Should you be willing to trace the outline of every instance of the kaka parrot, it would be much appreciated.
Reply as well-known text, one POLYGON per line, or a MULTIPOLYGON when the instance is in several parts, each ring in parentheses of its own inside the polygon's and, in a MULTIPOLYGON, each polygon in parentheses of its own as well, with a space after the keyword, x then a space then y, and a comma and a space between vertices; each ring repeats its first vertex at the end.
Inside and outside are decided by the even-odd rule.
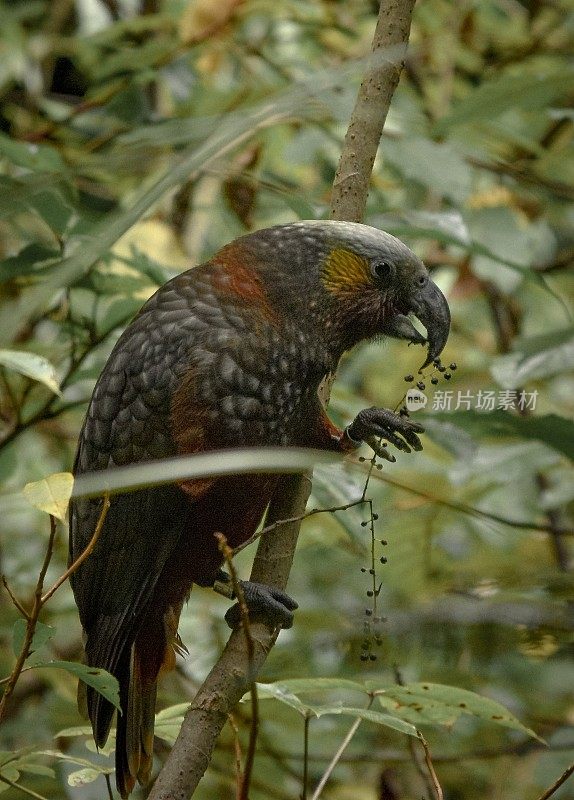
MULTIPOLYGON (((208 262, 176 276, 156 291, 118 340, 95 387, 80 436, 74 469, 75 475, 179 455, 253 446, 299 446, 344 451, 384 438, 400 450, 419 449, 421 426, 387 409, 365 408, 343 432, 329 420, 317 391, 322 381, 334 372, 343 353, 362 341, 383 335, 425 344, 407 316, 413 313, 427 329, 427 365, 443 351, 451 324, 447 302, 418 257, 403 243, 387 233, 362 224, 330 221, 304 221, 273 227, 245 235, 222 248, 208 262)), ((247 540, 256 530, 278 480, 276 475, 252 474, 190 480, 113 495, 96 548, 70 579, 85 634, 85 657, 88 665, 106 669, 119 680, 121 712, 117 718, 116 783, 124 799, 138 781, 146 783, 152 764, 154 711, 158 673, 173 666, 181 644, 177 632, 179 616, 193 583, 211 587, 221 574, 222 559, 214 533, 222 532, 232 548, 247 540)), ((101 513, 102 499, 75 499, 70 508, 70 560, 76 560, 91 539, 101 513)), ((243 584, 247 604, 266 613, 278 624, 290 625, 295 604, 286 594, 246 580, 243 584)), ((104 697, 88 686, 85 700, 97 745, 105 745, 115 709, 104 697)))

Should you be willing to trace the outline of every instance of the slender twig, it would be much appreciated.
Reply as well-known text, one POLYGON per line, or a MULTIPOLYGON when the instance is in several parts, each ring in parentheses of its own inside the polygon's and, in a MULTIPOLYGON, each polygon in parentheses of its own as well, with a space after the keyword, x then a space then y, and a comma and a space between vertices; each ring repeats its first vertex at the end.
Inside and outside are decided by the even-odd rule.
MULTIPOLYGON (((353 738, 361 723, 363 721, 361 717, 357 717, 352 724, 341 744, 333 756, 328 766, 320 780, 310 800, 318 800, 326 784, 335 768, 339 762, 345 750, 353 738)), ((374 695, 371 695, 367 707, 369 710, 374 700, 374 695)))
POLYGON ((22 647, 12 671, 6 683, 6 687, 0 703, 0 723, 6 714, 8 700, 13 692, 29 653, 42 605, 42 592, 45 576, 52 557, 55 538, 57 530, 56 519, 50 514, 50 533, 42 566, 36 584, 32 608, 27 617, 26 630, 22 647))
MULTIPOLYGON (((369 460, 369 466, 367 476, 361 497, 357 500, 345 504, 323 508, 314 508, 300 515, 277 521, 262 528, 233 550, 234 555, 241 551, 249 546, 263 535, 274 531, 284 525, 303 521, 316 514, 331 513, 339 511, 345 511, 353 507, 359 506, 368 502, 366 495, 368 484, 371 478, 382 481, 435 504, 454 511, 488 520, 521 530, 529 530, 554 534, 556 530, 555 526, 526 521, 513 520, 466 504, 447 500, 391 478, 386 474, 374 471, 377 462, 376 458, 369 460)), ((574 536, 574 531, 563 527, 558 530, 562 536, 574 536)))
POLYGON ((444 795, 434 768, 431 757, 429 746, 421 732, 418 730, 418 737, 424 750, 425 756, 425 761, 431 778, 436 800, 444 800, 444 795))
POLYGON ((574 764, 571 764, 563 773, 552 786, 551 786, 545 791, 543 793, 537 800, 547 800, 556 792, 559 787, 563 785, 574 772, 574 764))
POLYGON ((244 769, 239 776, 240 781, 238 795, 238 800, 248 800, 249 788, 254 763, 259 724, 259 712, 257 687, 254 677, 255 673, 253 669, 255 652, 255 647, 250 625, 249 612, 241 585, 237 575, 233 561, 233 552, 227 543, 226 537, 221 533, 215 533, 219 548, 225 560, 230 576, 235 596, 239 606, 241 625, 244 632, 250 668, 251 679, 249 683, 249 688, 251 700, 251 719, 249 739, 244 769))
MULTIPOLYGON (((8 700, 13 692, 17 682, 24 669, 25 662, 29 655, 40 613, 46 602, 62 584, 80 565, 91 553, 103 526, 109 506, 109 497, 105 495, 101 512, 93 536, 87 547, 76 560, 56 582, 48 592, 43 595, 44 582, 48 568, 52 558, 57 528, 57 522, 54 516, 50 515, 50 533, 43 561, 35 587, 31 611, 27 612, 22 606, 22 613, 26 620, 26 629, 23 643, 11 673, 8 677, 0 682, 6 685, 0 704, 0 723, 6 714, 8 700)), ((20 605, 8 588, 10 596, 20 609, 20 605)))
POLYGON ((303 759, 303 766, 302 789, 301 800, 306 800, 307 796, 308 778, 309 756, 309 729, 311 717, 309 713, 306 713, 304 719, 304 736, 303 759))
MULTIPOLYGON (((406 736, 409 753, 413 764, 421 780, 425 786, 430 800, 435 792, 433 782, 425 763, 425 759, 416 746, 416 741, 414 737, 410 736, 406 736)), ((404 683, 401 673, 397 665, 394 665, 393 670, 397 684, 402 686, 404 683)))
POLYGON ((28 611, 24 607, 17 598, 13 592, 7 581, 6 577, 2 574, 1 579, 4 586, 13 603, 25 619, 28 621, 30 616, 28 611))
POLYGON ((240 800, 240 793, 242 789, 242 756, 241 745, 239 735, 239 727, 236 721, 233 713, 228 713, 228 721, 234 733, 233 743, 235 759, 234 763, 236 776, 236 800, 240 800))
POLYGON ((92 537, 85 549, 80 555, 56 581, 53 585, 41 598, 41 604, 46 603, 63 583, 71 576, 92 553, 100 536, 110 505, 109 493, 104 494, 102 507, 98 521, 92 537))
POLYGON ((0 773, 0 781, 10 786, 15 789, 19 790, 25 794, 38 800, 47 800, 47 798, 24 786, 12 781, 0 773))
POLYGON ((353 507, 364 504, 367 501, 362 498, 342 505, 325 508, 316 508, 299 515, 279 520, 262 528, 254 534, 247 540, 233 550, 234 555, 247 547, 264 534, 268 534, 285 525, 301 522, 306 519, 317 514, 328 513, 333 513, 339 511, 345 511, 353 507))
POLYGON ((110 776, 107 772, 104 777, 105 777, 105 779, 107 790, 108 796, 108 800, 114 800, 114 797, 112 789, 110 776))

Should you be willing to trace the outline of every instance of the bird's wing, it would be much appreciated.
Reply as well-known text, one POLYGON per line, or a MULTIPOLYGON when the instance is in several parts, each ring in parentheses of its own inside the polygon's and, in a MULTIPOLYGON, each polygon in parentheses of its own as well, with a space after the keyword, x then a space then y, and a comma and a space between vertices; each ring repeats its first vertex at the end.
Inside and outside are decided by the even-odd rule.
MULTIPOLYGON (((76 474, 176 455, 178 450, 171 433, 170 420, 171 399, 189 360, 189 352, 201 331, 202 319, 191 313, 189 304, 192 299, 166 285, 148 304, 119 340, 96 386, 81 434, 75 465, 76 474)), ((73 586, 83 625, 88 632, 96 619, 106 618, 113 631, 122 630, 134 616, 135 609, 145 604, 189 514, 190 498, 174 486, 161 486, 113 496, 96 548, 72 578, 73 586)), ((77 499, 72 503, 70 517, 70 557, 73 561, 82 553, 92 536, 101 513, 102 499, 77 499)), ((201 429, 198 425, 195 433, 197 450, 201 449, 201 429)), ((188 442, 189 452, 193 451, 194 440, 191 432, 188 442)))

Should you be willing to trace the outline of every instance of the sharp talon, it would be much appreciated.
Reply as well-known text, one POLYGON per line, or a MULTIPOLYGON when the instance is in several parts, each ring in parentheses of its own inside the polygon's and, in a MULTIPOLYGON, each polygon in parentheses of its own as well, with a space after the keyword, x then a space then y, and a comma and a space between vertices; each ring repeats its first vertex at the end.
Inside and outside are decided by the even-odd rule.
POLYGON ((424 449, 416 433, 423 433, 424 429, 422 425, 400 416, 391 410, 374 407, 362 410, 347 429, 349 437, 356 441, 364 441, 374 450, 377 455, 390 461, 396 461, 379 447, 378 440, 384 438, 401 452, 410 453, 411 449, 418 451, 424 449))
POLYGON ((387 448, 380 444, 378 438, 374 436, 365 439, 365 443, 374 451, 376 455, 392 463, 396 462, 396 458, 391 454, 387 448))
MULTIPOLYGON (((254 620, 258 618, 273 625, 279 625, 283 628, 290 628, 293 623, 293 611, 299 606, 291 597, 281 590, 251 581, 240 581, 244 596, 245 602, 248 608, 250 619, 254 620)), ((225 619, 230 628, 237 628, 241 621, 240 604, 236 604, 226 611, 225 619)))

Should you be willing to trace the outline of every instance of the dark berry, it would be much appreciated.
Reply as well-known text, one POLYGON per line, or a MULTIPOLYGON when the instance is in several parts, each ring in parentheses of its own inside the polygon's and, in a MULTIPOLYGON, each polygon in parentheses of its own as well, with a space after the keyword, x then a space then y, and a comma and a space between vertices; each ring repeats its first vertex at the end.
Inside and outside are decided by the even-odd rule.
POLYGON ((387 563, 388 559, 384 556, 381 556, 380 559, 380 563, 384 564, 387 563))
POLYGON ((449 366, 449 368, 453 371, 455 371, 457 368, 457 364, 454 362, 452 362, 449 366))
POLYGON ((434 377, 432 378, 431 379, 431 384, 436 385, 440 382, 439 381, 438 378, 434 377))
POLYGON ((425 389, 425 383, 422 381, 420 381, 416 384, 418 389, 422 391, 423 390, 425 389))
POLYGON ((388 544, 387 540, 383 539, 381 539, 380 542, 380 544, 384 546, 388 544))
POLYGON ((414 380, 414 376, 411 374, 409 374, 405 376, 404 379, 406 382, 411 382, 414 380))
POLYGON ((372 610, 370 609, 365 609, 365 615, 368 616, 372 616, 372 610))
POLYGON ((445 380, 450 380, 452 376, 450 373, 446 372, 445 371, 444 376, 445 380))
POLYGON ((369 659, 371 661, 375 661, 377 660, 377 656, 374 654, 370 654, 369 659))
POLYGON ((368 590, 366 593, 367 596, 369 597, 373 597, 373 592, 372 590, 368 590))
POLYGON ((439 372, 443 373, 446 371, 446 367, 442 365, 438 365, 437 368, 439 372))

